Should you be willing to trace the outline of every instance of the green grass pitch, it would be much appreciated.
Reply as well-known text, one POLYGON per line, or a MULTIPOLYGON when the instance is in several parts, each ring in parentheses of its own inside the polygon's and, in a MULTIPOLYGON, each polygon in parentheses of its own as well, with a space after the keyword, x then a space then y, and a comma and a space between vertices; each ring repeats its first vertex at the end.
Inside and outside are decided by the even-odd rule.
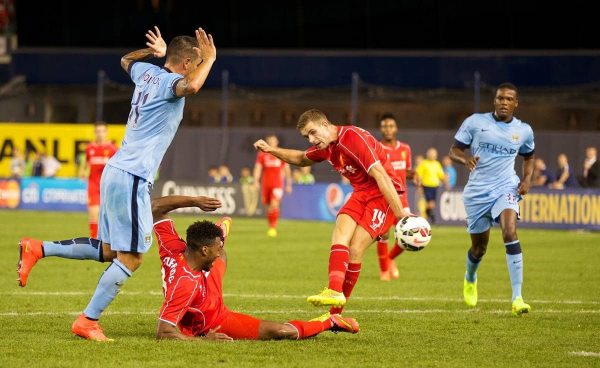
MULTIPOLYGON (((155 245, 146 256, 144 264, 128 282, 102 319, 105 332, 117 341, 110 343, 94 343, 81 340, 70 333, 70 324, 87 303, 106 264, 50 258, 41 260, 31 274, 26 289, 19 288, 16 281, 17 243, 19 236, 29 236, 52 240, 81 236, 87 233, 86 214, 0 211, 0 326, 0 367, 186 367, 190 366, 289 367, 385 367, 413 366, 446 367, 529 367, 600 366, 600 234, 562 231, 518 230, 524 251, 524 297, 533 307, 532 313, 519 318, 510 315, 510 286, 503 248, 498 229, 492 229, 492 240, 479 272, 479 306, 470 310, 462 303, 462 282, 468 237, 463 228, 434 227, 432 243, 420 253, 405 253, 398 258, 401 279, 387 283, 379 281, 375 246, 370 248, 363 265, 361 276, 344 314, 359 320, 361 331, 358 335, 324 333, 310 340, 258 342, 238 341, 230 343, 155 341, 154 332, 162 299, 159 262, 155 245)), ((272 320, 309 319, 324 312, 307 304, 304 298, 326 286, 330 235, 334 224, 281 220, 278 239, 265 237, 266 220, 235 218, 228 245, 229 267, 224 286, 225 300, 230 309, 272 320)), ((196 218, 174 216, 180 234, 196 218)))

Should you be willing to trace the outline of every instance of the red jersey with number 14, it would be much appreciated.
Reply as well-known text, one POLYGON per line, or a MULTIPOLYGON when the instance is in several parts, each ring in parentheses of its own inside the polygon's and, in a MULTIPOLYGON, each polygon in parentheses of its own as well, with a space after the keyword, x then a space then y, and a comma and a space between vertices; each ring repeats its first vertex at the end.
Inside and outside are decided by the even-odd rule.
POLYGON ((262 167, 262 177, 261 179, 263 187, 283 187, 283 170, 287 164, 283 161, 276 157, 270 154, 259 151, 257 155, 256 164, 260 164, 262 167))
POLYGON ((388 158, 387 153, 382 144, 375 139, 370 133, 363 129, 353 126, 338 126, 338 139, 324 149, 320 149, 314 146, 306 150, 305 154, 308 159, 317 162, 328 160, 337 171, 349 180, 355 192, 362 191, 379 190, 376 180, 367 173, 379 161, 389 176, 397 191, 400 193, 404 192, 404 185, 393 169, 388 158))
POLYGON ((184 256, 186 244, 175 231, 173 220, 167 219, 154 223, 154 230, 157 236, 162 269, 164 301, 159 316, 160 320, 178 327, 182 333, 192 336, 204 334, 211 328, 218 325, 225 317, 228 311, 223 301, 221 281, 226 269, 225 263, 219 258, 216 259, 210 272, 200 271, 195 271, 189 268, 184 256))
POLYGON ((406 185, 406 171, 412 169, 411 154, 411 149, 409 145, 403 142, 396 141, 395 145, 391 146, 381 142, 387 153, 392 167, 401 179, 403 184, 406 185))
POLYGON ((108 161, 117 151, 117 147, 111 142, 104 144, 99 144, 92 142, 87 145, 85 152, 86 156, 86 161, 90 168, 89 177, 89 181, 95 183, 99 184, 102 173, 105 166, 108 161))

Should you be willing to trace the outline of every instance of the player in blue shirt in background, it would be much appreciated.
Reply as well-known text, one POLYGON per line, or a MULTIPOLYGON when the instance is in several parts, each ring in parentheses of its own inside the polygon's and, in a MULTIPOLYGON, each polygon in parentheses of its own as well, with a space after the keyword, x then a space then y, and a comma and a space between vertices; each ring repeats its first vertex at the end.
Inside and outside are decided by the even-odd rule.
POLYGON ((476 272, 486 251, 489 240, 490 229, 494 222, 498 222, 502 230, 502 235, 506 250, 506 256, 512 288, 512 314, 519 315, 529 312, 532 308, 523 301, 521 293, 523 278, 523 261, 520 243, 517 236, 516 225, 519 215, 519 207, 518 202, 529 190, 534 167, 534 135, 530 126, 513 116, 514 111, 518 104, 518 90, 512 83, 502 83, 496 90, 493 113, 473 114, 464 121, 455 136, 455 141, 450 150, 450 156, 453 161, 467 166, 470 171, 469 179, 463 193, 463 199, 467 215, 467 226, 471 239, 471 247, 468 252, 463 294, 466 305, 473 307, 477 305, 477 277, 476 272), (517 154, 524 157, 522 181, 517 175, 514 168, 517 154), (465 149, 470 149, 472 156, 466 156, 465 149))
MULTIPOLYGON (((152 217, 150 188, 163 157, 173 138, 182 119, 185 96, 197 93, 204 83, 216 58, 216 50, 212 37, 199 27, 195 32, 195 38, 187 36, 176 36, 167 47, 157 27, 146 34, 148 48, 129 53, 122 57, 121 65, 128 73, 136 86, 133 95, 125 135, 120 149, 108 162, 103 172, 101 182, 101 200, 99 218, 99 240, 86 237, 53 242, 24 238, 19 242, 20 256, 18 267, 19 283, 24 288, 30 271, 40 258, 49 256, 112 262, 101 276, 94 294, 87 307, 72 325, 72 332, 88 340, 104 341, 108 340, 98 323, 101 314, 116 296, 123 284, 142 263, 142 255, 147 252, 152 242, 152 217), (153 57, 160 58, 165 56, 166 60, 163 68, 142 61, 153 57)), ((206 211, 212 211, 220 207, 220 201, 211 198, 199 197, 197 206, 206 211)))

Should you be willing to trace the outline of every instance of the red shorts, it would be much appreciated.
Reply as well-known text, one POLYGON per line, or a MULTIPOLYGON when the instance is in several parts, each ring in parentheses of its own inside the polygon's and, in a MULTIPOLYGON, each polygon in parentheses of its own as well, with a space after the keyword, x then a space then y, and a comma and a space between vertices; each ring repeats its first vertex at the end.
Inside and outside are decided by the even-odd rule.
MULTIPOLYGON (((344 206, 340 210, 338 215, 343 214, 349 215, 356 223, 367 231, 371 236, 374 239, 381 235, 386 233, 394 225, 395 217, 391 208, 381 193, 378 189, 374 190, 354 192, 344 206)), ((402 202, 403 195, 399 193, 402 202)))
POLYGON ((88 182, 88 186, 87 190, 88 194, 88 206, 98 206, 100 203, 100 186, 99 182, 89 181, 88 182))
MULTIPOLYGON (((240 339, 253 340, 259 340, 259 327, 261 320, 245 314, 229 311, 225 315, 224 319, 221 320, 218 332, 223 333, 236 340, 240 339)), ((216 328, 217 326, 211 327, 216 328)))
POLYGON ((265 205, 269 205, 274 199, 280 201, 282 197, 283 193, 283 188, 280 186, 267 186, 263 185, 262 188, 262 203, 265 205))

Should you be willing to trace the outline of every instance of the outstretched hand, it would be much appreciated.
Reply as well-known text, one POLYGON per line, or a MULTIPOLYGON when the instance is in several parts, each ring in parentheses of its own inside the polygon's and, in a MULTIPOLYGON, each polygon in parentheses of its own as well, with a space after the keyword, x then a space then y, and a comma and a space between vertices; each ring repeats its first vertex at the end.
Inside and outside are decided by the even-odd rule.
POLYGON ((518 194, 521 195, 526 195, 528 192, 530 188, 530 182, 525 180, 523 180, 520 184, 518 188, 518 194))
POLYGON ((265 141, 262 139, 258 140, 254 143, 255 150, 256 149, 266 153, 270 153, 272 151, 272 147, 265 141))
POLYGON ((222 326, 217 326, 216 328, 212 329, 210 329, 208 333, 204 336, 207 340, 224 341, 233 341, 233 339, 227 335, 226 334, 217 332, 221 327, 222 326))
POLYGON ((164 57, 166 54, 167 46, 164 40, 161 35, 160 31, 158 27, 154 26, 155 33, 150 29, 146 34, 146 38, 150 41, 145 44, 153 50, 153 56, 157 58, 164 57))
POLYGON ((217 199, 209 197, 202 196, 198 196, 200 197, 197 197, 197 207, 206 212, 211 212, 221 207, 221 202, 217 199))
POLYGON ((198 28, 195 32, 196 39, 198 43, 199 47, 195 47, 193 48, 196 53, 201 60, 216 60, 216 49, 213 38, 211 34, 207 34, 202 28, 198 28))

